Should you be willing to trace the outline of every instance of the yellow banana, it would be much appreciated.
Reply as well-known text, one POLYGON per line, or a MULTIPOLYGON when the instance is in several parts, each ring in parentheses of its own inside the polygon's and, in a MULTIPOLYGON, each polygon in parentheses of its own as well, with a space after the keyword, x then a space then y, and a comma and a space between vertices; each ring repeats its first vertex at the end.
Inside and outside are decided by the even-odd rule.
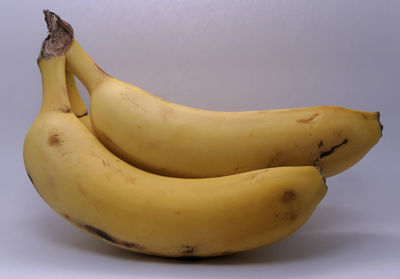
POLYGON ((24 144, 24 160, 27 173, 38 192, 48 205, 70 222, 88 233, 116 246, 142 253, 172 257, 197 256, 214 256, 252 249, 283 239, 303 225, 326 193, 325 182, 318 169, 308 166, 265 169, 216 178, 190 179, 165 177, 146 172, 129 165, 108 151, 85 127, 72 112, 66 91, 65 56, 48 53, 47 48, 51 49, 52 41, 48 40, 44 45, 39 63, 43 84, 43 100, 41 109, 26 136, 24 144))
POLYGON ((66 32, 69 36, 66 44, 67 69, 80 79, 91 95, 91 122, 95 133, 99 140, 113 152, 126 161, 145 170, 164 175, 179 177, 212 177, 233 174, 261 168, 295 165, 310 165, 319 166, 327 177, 340 173, 354 165, 377 143, 381 136, 382 126, 379 120, 379 113, 352 110, 340 107, 328 106, 264 111, 226 112, 207 111, 188 107, 168 102, 156 97, 137 87, 118 80, 108 75, 97 66, 73 38, 72 28, 55 14, 47 12, 46 17, 68 27, 66 32))

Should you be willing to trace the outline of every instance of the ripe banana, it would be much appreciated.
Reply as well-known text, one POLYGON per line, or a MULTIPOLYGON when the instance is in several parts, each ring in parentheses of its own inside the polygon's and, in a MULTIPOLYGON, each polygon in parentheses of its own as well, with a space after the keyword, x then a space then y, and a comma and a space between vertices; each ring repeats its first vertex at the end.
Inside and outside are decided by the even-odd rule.
POLYGON ((165 177, 146 172, 129 165, 106 149, 85 127, 72 112, 66 91, 65 56, 59 53, 55 56, 49 50, 54 42, 46 40, 38 62, 42 75, 43 89, 43 100, 41 110, 27 133, 24 144, 24 160, 27 173, 38 192, 48 205, 69 221, 84 231, 118 247, 148 254, 172 257, 199 256, 214 256, 252 249, 283 239, 303 225, 324 196, 327 190, 324 179, 317 168, 311 166, 285 167, 257 170, 234 175, 214 178, 190 179, 165 177))
POLYGON ((72 27, 53 13, 45 11, 46 22, 54 21, 65 30, 65 47, 69 48, 67 52, 67 69, 80 79, 91 94, 91 124, 98 139, 113 152, 126 161, 145 170, 164 175, 179 177, 213 177, 238 173, 256 169, 283 166, 310 165, 319 166, 327 177, 340 173, 357 163, 380 139, 382 127, 379 121, 379 113, 374 113, 330 106, 262 111, 232 112, 223 112, 209 111, 187 107, 162 100, 139 88, 111 77, 99 68, 73 38, 72 27))

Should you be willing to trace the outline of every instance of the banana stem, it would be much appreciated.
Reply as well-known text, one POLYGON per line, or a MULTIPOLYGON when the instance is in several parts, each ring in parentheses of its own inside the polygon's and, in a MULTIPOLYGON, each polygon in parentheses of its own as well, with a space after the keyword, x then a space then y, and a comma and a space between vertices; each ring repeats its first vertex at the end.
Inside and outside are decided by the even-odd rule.
POLYGON ((84 85, 90 94, 95 88, 107 78, 110 76, 104 72, 88 55, 78 43, 75 39, 66 53, 67 61, 66 66, 67 70, 73 73, 84 85))
POLYGON ((96 64, 79 45, 74 39, 74 34, 73 29, 70 24, 63 20, 56 14, 44 9, 45 19, 48 28, 49 34, 43 43, 42 48, 41 57, 47 59, 65 54, 67 58, 67 62, 66 66, 67 70, 73 73, 84 85, 90 94, 94 89, 98 85, 108 77, 110 76, 100 69, 96 64))
POLYGON ((70 46, 73 40, 74 35, 72 27, 66 22, 61 20, 59 16, 53 13, 48 10, 44 10, 45 20, 47 24, 49 34, 43 42, 39 59, 41 58, 48 59, 59 56, 64 55, 67 50, 70 46))
POLYGON ((60 111, 66 113, 72 112, 71 111, 70 103, 68 98, 66 86, 65 63, 65 56, 59 56, 48 59, 39 58, 38 63, 41 73, 42 77, 43 95, 43 99, 42 103, 41 112, 48 111, 60 111))
POLYGON ((46 111, 61 111, 67 113, 71 112, 71 107, 67 92, 66 77, 65 65, 66 61, 65 54, 73 40, 73 29, 69 24, 63 21, 55 14, 48 10, 44 10, 45 20, 46 21, 49 33, 45 40, 43 41, 40 54, 37 60, 38 65, 40 69, 42 78, 43 94, 41 112, 46 111))

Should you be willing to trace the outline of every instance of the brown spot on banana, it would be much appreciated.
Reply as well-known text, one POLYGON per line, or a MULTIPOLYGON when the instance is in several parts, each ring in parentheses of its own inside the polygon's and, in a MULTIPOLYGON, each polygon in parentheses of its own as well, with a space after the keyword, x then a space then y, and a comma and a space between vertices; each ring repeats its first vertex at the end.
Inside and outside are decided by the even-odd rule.
POLYGON ((88 114, 87 110, 84 114, 80 115, 76 115, 77 118, 81 118, 88 115, 88 114))
POLYGON ((296 199, 296 193, 292 190, 287 190, 289 191, 285 191, 281 199, 282 202, 284 203, 288 203, 296 199))
POLYGON ((93 226, 77 221, 71 217, 67 214, 61 214, 63 217, 80 228, 84 230, 93 235, 95 235, 101 238, 102 239, 112 243, 129 249, 133 249, 143 251, 147 250, 143 246, 137 243, 125 241, 117 238, 111 235, 105 231, 93 226))
POLYGON ((136 178, 131 176, 128 176, 124 178, 129 182, 133 184, 136 184, 136 178))
POLYGON ((275 214, 275 218, 279 221, 283 221, 284 222, 289 221, 293 221, 297 220, 298 216, 298 214, 291 212, 285 212, 281 214, 275 214))
POLYGON ((110 168, 111 166, 110 162, 108 160, 102 159, 102 163, 105 168, 110 168))
POLYGON ((66 105, 64 106, 60 109, 61 112, 66 113, 71 113, 72 112, 71 107, 70 107, 66 105))
POLYGON ((290 213, 289 215, 289 219, 292 221, 294 221, 298 218, 298 214, 294 213, 290 213))
POLYGON ((145 250, 144 247, 138 244, 133 242, 129 242, 118 239, 112 236, 106 232, 102 230, 92 226, 85 224, 83 226, 84 230, 85 229, 90 233, 98 236, 103 239, 120 246, 122 246, 126 248, 141 250, 145 250))
POLYGON ((313 160, 313 166, 319 166, 320 164, 320 159, 318 156, 317 158, 313 160))
POLYGON ((258 173, 254 173, 256 174, 252 174, 246 178, 246 179, 250 181, 254 179, 256 176, 257 178, 258 173))
POLYGON ((62 145, 62 142, 60 138, 59 134, 55 133, 51 133, 48 138, 48 145, 53 147, 57 147, 62 145))
POLYGON ((313 118, 317 118, 315 117, 319 116, 319 113, 316 113, 314 114, 310 117, 306 119, 298 119, 297 122, 300 123, 309 123, 315 119, 313 118))
POLYGON ((264 170, 260 172, 261 171, 258 171, 254 173, 250 173, 248 177, 245 177, 246 180, 251 181, 253 180, 258 176, 263 173, 268 172, 268 169, 264 169, 264 170))
POLYGON ((197 248, 196 246, 190 245, 183 245, 182 248, 181 252, 183 256, 190 256, 194 254, 197 248))
POLYGON ((83 187, 80 185, 78 185, 78 189, 79 191, 82 195, 82 196, 86 197, 87 194, 83 187))
POLYGON ((333 146, 328 150, 326 151, 322 151, 320 154, 319 158, 321 159, 332 154, 333 152, 343 145, 348 143, 348 140, 346 139, 344 139, 340 144, 333 146))
POLYGON ((180 211, 176 210, 175 209, 174 213, 179 216, 183 215, 182 214, 180 211))

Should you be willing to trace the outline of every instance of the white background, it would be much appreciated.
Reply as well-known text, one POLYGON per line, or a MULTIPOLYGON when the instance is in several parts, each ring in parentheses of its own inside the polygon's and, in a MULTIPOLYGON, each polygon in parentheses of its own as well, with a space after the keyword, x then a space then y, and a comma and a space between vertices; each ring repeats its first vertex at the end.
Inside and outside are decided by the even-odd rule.
MULTIPOLYGON (((155 1, 0 1, 0 77, 1 106, 0 207, 0 278, 209 278, 287 278, 400 278, 400 214, 399 155, 400 55, 400 1, 333 0, 261 1, 207 0, 155 1), (42 10, 47 8, 57 13, 75 28, 75 37, 96 62, 109 74, 136 85, 164 99, 186 105, 215 110, 247 110, 285 108, 320 105, 338 105, 360 110, 380 111, 384 127, 383 138, 356 166, 341 174, 328 179, 329 192, 309 221, 297 233, 278 243, 252 251, 225 257, 192 261, 184 261, 144 256, 115 248, 83 233, 54 213, 37 194, 28 179, 23 166, 22 149, 25 134, 38 112, 41 101, 41 81, 36 59, 47 30, 43 18, 42 10)), ((80 91, 88 102, 88 95, 81 85, 80 91)))

